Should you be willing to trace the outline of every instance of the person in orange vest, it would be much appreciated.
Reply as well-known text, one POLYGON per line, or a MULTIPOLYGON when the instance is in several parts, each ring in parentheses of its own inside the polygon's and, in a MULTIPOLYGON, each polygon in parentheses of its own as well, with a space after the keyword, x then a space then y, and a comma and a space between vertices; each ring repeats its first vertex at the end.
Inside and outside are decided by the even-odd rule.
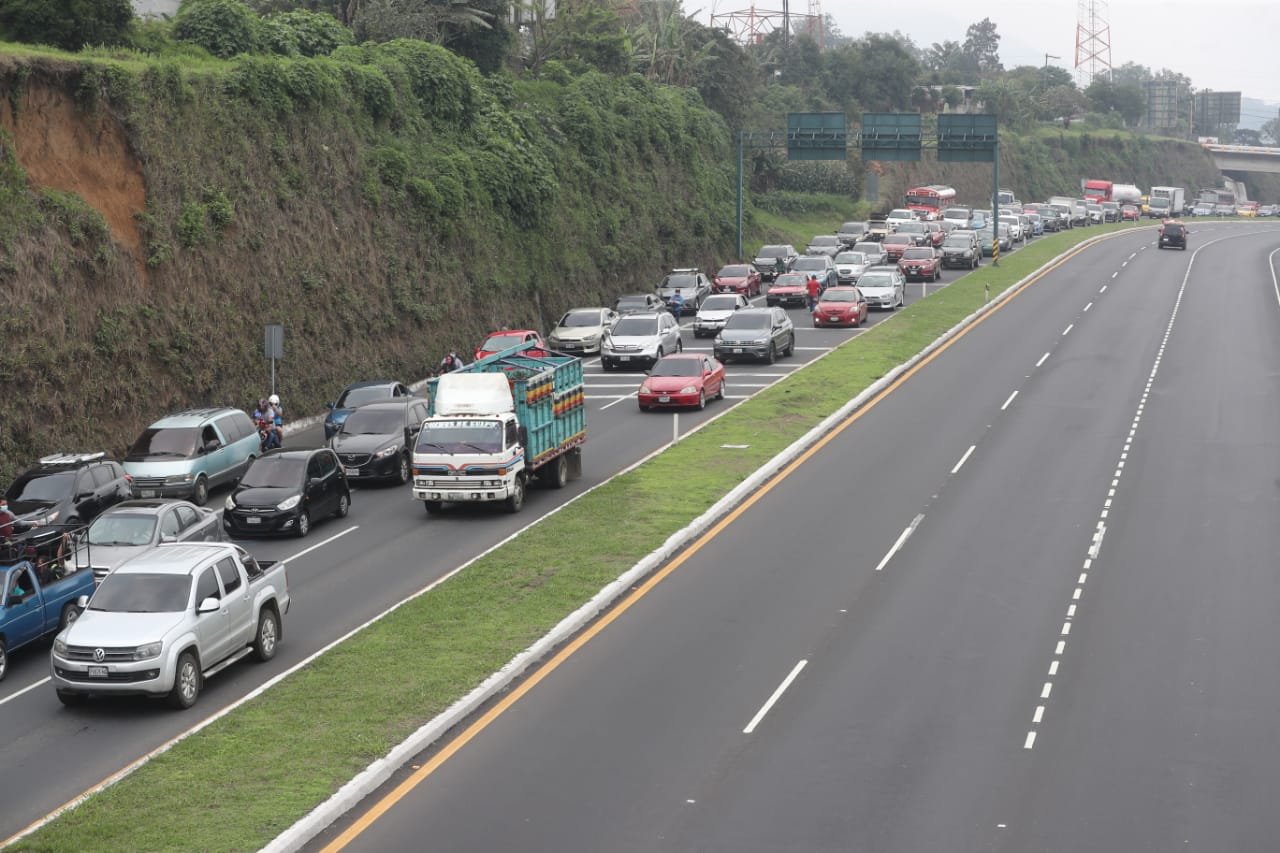
POLYGON ((815 311, 818 303, 819 297, 822 291, 822 287, 816 276, 812 272, 806 284, 806 288, 808 299, 808 307, 811 313, 815 311))

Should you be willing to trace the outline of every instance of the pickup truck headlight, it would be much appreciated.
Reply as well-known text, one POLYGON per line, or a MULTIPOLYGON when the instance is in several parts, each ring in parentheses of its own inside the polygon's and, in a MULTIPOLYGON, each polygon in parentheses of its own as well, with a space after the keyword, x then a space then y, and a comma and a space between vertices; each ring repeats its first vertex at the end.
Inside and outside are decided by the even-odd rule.
POLYGON ((65 656, 67 652, 67 647, 65 642, 60 638, 55 638, 53 645, 53 649, 54 653, 60 656, 65 656))
POLYGON ((228 495, 225 501, 224 506, 225 510, 232 511, 236 509, 236 504, 233 495, 228 495))
POLYGON ((146 660, 160 656, 162 648, 162 642, 157 641, 139 646, 134 650, 133 660, 138 661, 146 660))
POLYGON ((279 511, 287 511, 297 507, 301 499, 301 495, 295 495, 286 499, 276 506, 279 511))

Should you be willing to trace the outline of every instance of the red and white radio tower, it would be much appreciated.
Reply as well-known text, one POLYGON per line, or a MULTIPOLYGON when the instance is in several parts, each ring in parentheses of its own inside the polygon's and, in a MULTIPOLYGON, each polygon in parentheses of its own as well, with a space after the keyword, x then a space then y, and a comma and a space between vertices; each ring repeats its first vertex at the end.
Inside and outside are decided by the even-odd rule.
POLYGON ((824 48, 825 23, 821 11, 820 0, 808 0, 809 13, 791 12, 789 0, 779 0, 782 9, 760 8, 752 5, 745 9, 724 13, 711 12, 711 27, 726 30, 735 41, 744 46, 760 44, 766 34, 778 30, 783 32, 785 42, 796 29, 796 24, 800 24, 802 28, 817 44, 820 50, 824 48))
POLYGON ((1108 7, 1108 0, 1079 0, 1078 7, 1076 35, 1075 66, 1078 83, 1083 89, 1099 76, 1109 79, 1112 71, 1108 7))

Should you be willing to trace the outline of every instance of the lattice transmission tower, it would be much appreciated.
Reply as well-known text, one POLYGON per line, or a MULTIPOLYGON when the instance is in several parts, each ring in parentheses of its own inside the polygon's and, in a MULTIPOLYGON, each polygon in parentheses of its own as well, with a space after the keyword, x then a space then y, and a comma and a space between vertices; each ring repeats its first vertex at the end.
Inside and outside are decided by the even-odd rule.
POLYGON ((791 12, 789 0, 780 0, 781 9, 764 8, 753 5, 745 9, 723 13, 712 12, 710 19, 712 27, 724 30, 740 45, 759 45, 769 33, 778 30, 784 33, 784 40, 789 40, 792 33, 797 31, 807 33, 815 42, 821 51, 824 47, 825 26, 821 11, 820 0, 808 0, 809 13, 791 12))
POLYGON ((1108 4, 1107 0, 1078 0, 1075 59, 1075 66, 1078 84, 1084 89, 1097 77, 1110 78, 1112 70, 1108 4))

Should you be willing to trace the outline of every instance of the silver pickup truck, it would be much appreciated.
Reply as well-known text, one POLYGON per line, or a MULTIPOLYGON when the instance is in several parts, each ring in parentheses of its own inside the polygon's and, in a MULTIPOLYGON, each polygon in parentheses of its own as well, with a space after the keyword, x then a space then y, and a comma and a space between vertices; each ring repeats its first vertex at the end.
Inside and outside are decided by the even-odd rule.
POLYGON ((51 674, 58 698, 67 706, 79 704, 91 695, 132 694, 166 697, 171 705, 182 710, 195 704, 205 679, 251 653, 261 662, 273 658, 282 635, 282 619, 290 604, 284 564, 257 560, 235 543, 164 543, 122 564, 103 579, 91 598, 82 598, 83 614, 55 638, 51 655, 51 674))

